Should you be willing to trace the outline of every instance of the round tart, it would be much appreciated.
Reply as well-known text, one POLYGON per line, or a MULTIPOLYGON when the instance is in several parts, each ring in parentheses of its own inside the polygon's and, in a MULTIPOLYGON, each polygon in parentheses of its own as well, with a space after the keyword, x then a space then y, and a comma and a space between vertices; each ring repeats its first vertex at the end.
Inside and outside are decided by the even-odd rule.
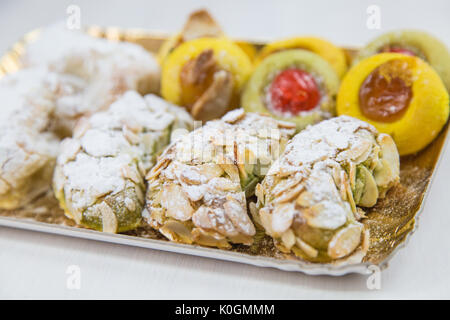
POLYGON ((347 69, 346 57, 344 51, 328 41, 314 37, 295 37, 270 43, 263 48, 257 58, 257 62, 260 62, 269 55, 278 52, 291 49, 301 49, 313 52, 319 55, 331 65, 341 79, 343 77, 347 69))
POLYGON ((446 46, 439 40, 427 33, 419 31, 406 30, 404 31, 397 31, 384 34, 375 39, 364 47, 360 52, 356 60, 357 62, 363 59, 378 53, 387 52, 399 53, 416 56, 427 62, 435 69, 442 79, 448 90, 450 89, 450 54, 446 46))
POLYGON ((449 114, 449 96, 439 75, 426 63, 417 57, 396 53, 382 53, 363 60, 349 71, 343 80, 339 92, 337 102, 337 115, 349 115, 368 122, 375 126, 379 131, 390 134, 394 139, 401 155, 411 154, 419 151, 428 145, 438 134, 447 121, 449 114))
POLYGON ((169 101, 186 107, 195 119, 206 121, 220 117, 231 109, 238 106, 241 88, 248 78, 252 70, 252 63, 243 50, 237 45, 225 38, 201 38, 183 43, 172 52, 164 63, 162 74, 162 96, 169 101))
POLYGON ((259 64, 252 75, 243 93, 241 103, 246 111, 270 114, 276 118, 296 123, 297 129, 301 130, 309 125, 330 117, 335 114, 335 99, 339 86, 339 78, 329 63, 316 54, 308 51, 296 49, 272 54, 259 64))

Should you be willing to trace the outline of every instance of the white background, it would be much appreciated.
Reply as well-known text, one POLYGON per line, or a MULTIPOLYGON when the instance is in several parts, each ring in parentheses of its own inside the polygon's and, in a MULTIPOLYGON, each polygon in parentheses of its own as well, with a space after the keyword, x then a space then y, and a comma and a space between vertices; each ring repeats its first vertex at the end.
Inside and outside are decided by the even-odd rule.
MULTIPOLYGON (((447 148, 434 181, 416 232, 407 247, 392 260, 388 269, 382 272, 382 290, 368 290, 366 284, 367 276, 351 275, 337 278, 312 276, 182 255, 31 232, 0 227, 0 298, 169 298, 298 299, 329 298, 450 298, 450 212, 449 208, 450 154, 447 148), (78 265, 81 269, 81 290, 69 290, 66 286, 68 265, 78 265)), ((229 35, 240 38, 273 39, 294 35, 310 34, 324 37, 340 45, 361 45, 380 33, 397 28, 415 28, 429 31, 450 45, 450 1, 375 0, 335 1, 312 0, 302 1, 246 1, 242 0, 204 1, 171 0, 113 1, 24 1, 0 0, 0 53, 5 52, 9 46, 28 30, 66 18, 66 9, 69 4, 78 4, 81 8, 82 23, 109 26, 135 27, 174 32, 180 29, 189 11, 202 7, 209 8, 229 35), (381 30, 370 30, 366 27, 367 7, 373 4, 381 7, 381 30)))

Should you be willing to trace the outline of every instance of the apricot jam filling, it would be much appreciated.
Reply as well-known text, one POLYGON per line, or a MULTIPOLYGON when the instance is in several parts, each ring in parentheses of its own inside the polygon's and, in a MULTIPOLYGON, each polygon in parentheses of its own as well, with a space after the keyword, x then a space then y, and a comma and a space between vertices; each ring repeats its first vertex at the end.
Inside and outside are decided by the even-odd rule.
POLYGON ((410 64, 408 62, 400 60, 392 60, 381 65, 368 75, 361 86, 359 92, 359 106, 361 111, 364 116, 372 120, 380 122, 394 122, 400 119, 406 113, 412 97, 412 91, 413 77, 410 64))
POLYGON ((318 106, 320 99, 320 93, 319 88, 313 76, 307 72, 296 68, 290 68, 283 71, 276 76, 268 88, 268 100, 269 108, 278 113, 285 115, 287 114, 293 116, 297 115, 301 112, 311 110, 318 106))

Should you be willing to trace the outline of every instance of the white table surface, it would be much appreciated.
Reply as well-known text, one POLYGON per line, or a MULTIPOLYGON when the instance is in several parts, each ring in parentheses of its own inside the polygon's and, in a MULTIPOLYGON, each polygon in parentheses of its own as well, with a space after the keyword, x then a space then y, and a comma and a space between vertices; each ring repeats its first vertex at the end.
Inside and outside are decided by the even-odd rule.
MULTIPOLYGON (((449 208, 450 152, 447 147, 419 223, 419 229, 413 236, 407 248, 401 251, 381 274, 381 290, 369 290, 366 286, 367 276, 353 275, 341 277, 317 277, 176 254, 0 227, 0 298, 160 298, 254 299, 375 298, 450 298, 450 212, 449 208), (81 271, 81 286, 79 290, 69 290, 66 285, 67 277, 66 270, 69 265, 78 265, 81 271)), ((338 44, 361 45, 376 35, 390 29, 401 28, 416 28, 428 30, 450 45, 450 1, 374 1, 322 1, 318 0, 300 1, 181 1, 170 0, 156 1, 19 1, 1 0, 0 5, 0 53, 4 51, 26 31, 65 18, 68 4, 80 5, 82 23, 128 27, 136 27, 173 32, 179 29, 190 10, 202 7, 210 8, 229 35, 244 38, 271 39, 298 34, 315 34, 329 39, 338 44), (370 30, 366 27, 367 7, 373 4, 379 5, 381 12, 381 30, 370 30)))

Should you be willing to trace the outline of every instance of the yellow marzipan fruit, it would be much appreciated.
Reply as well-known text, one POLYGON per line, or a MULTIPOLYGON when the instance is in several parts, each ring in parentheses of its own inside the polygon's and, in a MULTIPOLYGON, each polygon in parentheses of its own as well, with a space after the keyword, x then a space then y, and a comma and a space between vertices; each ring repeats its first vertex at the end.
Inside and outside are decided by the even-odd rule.
POLYGON ((214 56, 220 68, 226 70, 232 74, 234 82, 234 93, 237 95, 253 70, 253 65, 246 53, 236 44, 225 38, 201 38, 185 42, 180 45, 168 56, 163 65, 162 72, 162 77, 161 92, 163 97, 170 102, 177 104, 181 104, 181 91, 180 74, 184 65, 190 60, 195 58, 206 50, 213 49, 214 56))
POLYGON ((365 121, 373 125, 381 132, 391 134, 398 148, 400 155, 405 155, 415 153, 421 150, 434 140, 448 120, 449 114, 449 95, 442 80, 432 67, 419 58, 396 53, 381 53, 365 59, 351 69, 346 75, 342 81, 337 100, 337 115, 348 115, 365 121), (405 113, 399 120, 392 122, 373 121, 362 114, 359 103, 359 96, 360 88, 364 81, 375 69, 384 64, 397 59, 406 62, 412 74, 412 97, 405 113))

